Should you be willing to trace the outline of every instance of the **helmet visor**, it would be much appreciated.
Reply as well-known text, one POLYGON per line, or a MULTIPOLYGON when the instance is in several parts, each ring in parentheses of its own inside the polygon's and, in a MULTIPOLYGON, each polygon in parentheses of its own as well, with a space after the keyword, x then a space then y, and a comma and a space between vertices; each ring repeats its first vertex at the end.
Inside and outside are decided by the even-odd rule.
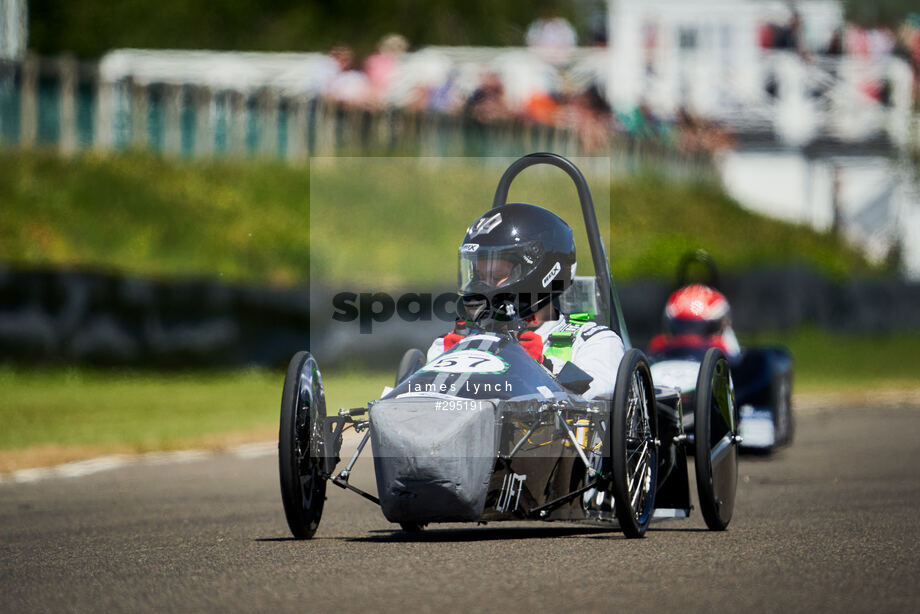
POLYGON ((459 289, 461 293, 482 293, 510 286, 526 278, 531 271, 536 267, 538 258, 534 252, 534 246, 527 244, 520 244, 499 247, 474 244, 465 244, 460 247, 459 258, 459 289))

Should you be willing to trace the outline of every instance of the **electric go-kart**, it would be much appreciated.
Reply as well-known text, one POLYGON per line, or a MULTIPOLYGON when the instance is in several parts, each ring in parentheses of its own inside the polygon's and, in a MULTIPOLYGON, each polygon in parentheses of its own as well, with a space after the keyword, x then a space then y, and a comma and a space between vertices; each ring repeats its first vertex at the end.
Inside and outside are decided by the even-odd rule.
MULTIPOLYGON (((428 363, 420 350, 409 350, 399 366, 396 386, 365 407, 344 410, 327 417, 322 377, 315 358, 305 351, 292 358, 284 382, 279 439, 279 461, 282 498, 288 524, 295 538, 310 538, 318 528, 328 483, 351 490, 379 505, 386 519, 416 532, 431 523, 527 520, 593 521, 619 528, 628 537, 642 537, 653 518, 685 518, 691 510, 687 454, 693 452, 700 507, 706 524, 712 530, 725 530, 733 514, 737 479, 739 418, 728 363, 722 352, 714 348, 704 353, 693 396, 685 401, 676 387, 655 386, 647 359, 639 349, 628 349, 619 365, 612 399, 584 399, 591 377, 569 361, 555 377, 516 343, 520 322, 488 320, 474 324, 470 335, 428 363), (348 478, 369 441, 372 446, 377 496, 351 485, 348 478), (343 433, 350 428, 363 435, 353 456, 342 469, 337 468, 343 433), (693 414, 694 430, 685 429, 685 410, 693 414)), ((523 169, 541 163, 563 169, 576 184, 596 276, 576 283, 596 321, 618 331, 628 347, 628 339, 587 184, 579 169, 565 158, 541 152, 518 159, 503 173, 492 207, 504 205, 511 182, 523 169)))
MULTIPOLYGON (((793 374, 793 359, 787 348, 779 346, 743 347, 739 353, 726 352, 732 375, 740 417, 739 434, 742 439, 742 450, 754 452, 771 452, 777 447, 791 443, 794 430, 791 397, 793 374)), ((683 331, 671 330, 652 339, 648 348, 652 375, 657 380, 666 380, 680 388, 686 401, 694 392, 698 373, 706 353, 711 347, 720 345, 718 336, 703 334, 676 334, 683 331)), ((704 287, 718 290, 721 286, 718 271, 710 255, 702 249, 686 254, 678 265, 676 290, 690 288, 689 270, 692 265, 701 265, 705 274, 704 287)), ((689 428, 693 423, 688 420, 684 426, 689 428)), ((668 315, 666 311, 665 320, 668 329, 668 315)))

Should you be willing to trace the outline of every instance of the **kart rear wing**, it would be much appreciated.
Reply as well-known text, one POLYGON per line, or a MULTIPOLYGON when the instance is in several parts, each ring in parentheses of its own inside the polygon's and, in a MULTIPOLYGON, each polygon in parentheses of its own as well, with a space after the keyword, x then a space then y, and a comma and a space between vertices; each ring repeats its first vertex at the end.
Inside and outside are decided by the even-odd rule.
POLYGON ((492 204, 493 209, 506 204, 511 183, 520 172, 531 166, 542 164, 555 166, 566 172, 575 184, 582 211, 596 277, 598 293, 598 315, 604 323, 619 334, 627 350, 631 346, 619 299, 610 271, 609 263, 598 226, 594 204, 586 179, 579 169, 565 157, 551 153, 542 152, 529 154, 516 160, 506 170, 500 180, 492 204))

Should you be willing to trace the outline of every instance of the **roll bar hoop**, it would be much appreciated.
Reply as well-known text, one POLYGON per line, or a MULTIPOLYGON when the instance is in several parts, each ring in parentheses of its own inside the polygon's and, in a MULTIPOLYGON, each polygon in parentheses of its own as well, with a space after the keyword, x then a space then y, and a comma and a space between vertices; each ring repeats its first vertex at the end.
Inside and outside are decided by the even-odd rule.
POLYGON ((603 321, 620 335, 627 350, 631 346, 616 288, 612 278, 605 248, 599 231, 594 203, 585 177, 575 164, 566 158, 554 153, 541 152, 526 155, 513 162, 506 170, 499 181, 492 204, 493 209, 506 204, 509 190, 512 182, 520 172, 531 166, 544 164, 558 167, 567 173, 575 185, 582 211, 598 288, 600 315, 603 321))

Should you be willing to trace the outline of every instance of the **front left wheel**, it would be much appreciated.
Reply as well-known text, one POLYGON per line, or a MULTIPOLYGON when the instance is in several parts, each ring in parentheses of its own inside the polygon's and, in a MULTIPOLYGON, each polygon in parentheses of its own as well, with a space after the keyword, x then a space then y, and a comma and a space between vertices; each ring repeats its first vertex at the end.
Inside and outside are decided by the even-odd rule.
POLYGON ((406 351, 398 366, 395 382, 395 386, 399 386, 403 381, 426 365, 426 356, 420 349, 413 348, 406 351))
POLYGON ((282 398, 279 437, 279 468, 281 492, 287 522, 293 536, 298 539, 310 539, 315 533, 319 524, 325 499, 326 481, 323 474, 324 462, 323 430, 326 416, 324 392, 321 375, 315 360, 309 352, 299 352, 291 359, 285 378, 282 398))

